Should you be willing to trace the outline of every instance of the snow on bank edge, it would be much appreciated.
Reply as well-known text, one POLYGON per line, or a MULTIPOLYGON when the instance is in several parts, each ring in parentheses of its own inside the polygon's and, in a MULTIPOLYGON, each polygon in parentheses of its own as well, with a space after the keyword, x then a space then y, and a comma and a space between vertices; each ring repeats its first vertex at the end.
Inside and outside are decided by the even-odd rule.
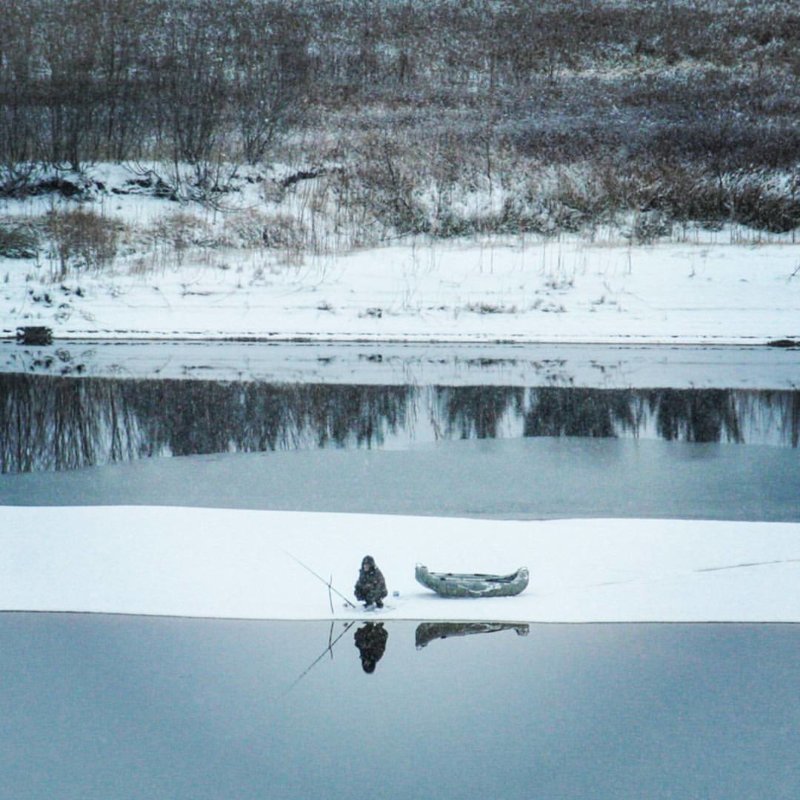
POLYGON ((390 592, 389 608, 379 613, 381 619, 446 620, 491 620, 536 622, 800 622, 800 523, 782 523, 596 519, 541 521, 504 521, 315 513, 120 506, 52 508, 0 507, 2 565, 0 569, 0 610, 85 612, 203 617, 296 620, 373 617, 365 611, 348 609, 335 594, 331 605, 327 588, 293 559, 300 559, 350 598, 362 555, 372 553, 385 574, 390 592), (467 600, 443 600, 414 582, 413 569, 417 561, 439 571, 509 572, 524 564, 532 570, 529 588, 519 597, 467 600))
POLYGON ((411 245, 395 244, 291 266, 270 261, 256 265, 237 252, 214 268, 199 254, 176 266, 155 270, 75 274, 55 283, 32 265, 0 258, 0 335, 11 338, 19 326, 49 326, 58 341, 89 339, 152 340, 253 340, 264 341, 455 343, 758 344, 782 340, 797 341, 800 298, 797 246, 789 242, 742 245, 707 242, 670 242, 634 247, 620 243, 540 240, 521 244, 516 238, 411 245))

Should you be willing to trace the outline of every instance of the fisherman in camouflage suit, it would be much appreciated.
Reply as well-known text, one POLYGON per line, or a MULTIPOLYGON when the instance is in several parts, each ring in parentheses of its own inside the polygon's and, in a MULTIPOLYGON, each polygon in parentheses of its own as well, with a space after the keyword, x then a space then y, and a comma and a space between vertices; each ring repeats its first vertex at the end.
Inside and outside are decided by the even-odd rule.
POLYGON ((384 577, 371 556, 367 555, 363 558, 357 582, 354 589, 356 598, 364 602, 367 609, 383 607, 383 598, 387 596, 387 591, 384 577))

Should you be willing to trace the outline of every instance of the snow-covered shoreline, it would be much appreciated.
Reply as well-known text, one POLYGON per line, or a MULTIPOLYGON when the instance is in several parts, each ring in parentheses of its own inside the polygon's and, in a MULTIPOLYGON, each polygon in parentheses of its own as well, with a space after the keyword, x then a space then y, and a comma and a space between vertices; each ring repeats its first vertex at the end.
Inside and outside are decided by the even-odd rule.
POLYGON ((579 241, 525 240, 513 238, 403 244, 327 257, 310 257, 295 265, 233 251, 188 255, 183 264, 139 273, 120 264, 114 271, 79 273, 54 282, 27 261, 0 260, 0 335, 10 338, 20 326, 48 326, 57 340, 219 340, 320 342, 690 344, 751 345, 786 339, 799 341, 800 298, 799 249, 788 241, 753 244, 667 242, 646 246, 579 241))
MULTIPOLYGON (((131 192, 132 171, 121 165, 99 164, 82 177, 94 187, 80 202, 49 193, 25 198, 0 197, 0 221, 29 247, 6 247, 0 254, 0 338, 13 338, 18 327, 47 326, 57 340, 204 340, 496 344, 540 343, 758 345, 785 339, 800 341, 800 251, 794 233, 775 234, 730 224, 717 228, 685 224, 649 241, 636 238, 624 220, 570 233, 478 234, 440 238, 419 234, 316 247, 265 241, 258 224, 247 238, 232 233, 266 203, 262 181, 241 179, 220 205, 189 201, 178 204, 151 192, 131 192), (86 228, 61 242, 48 221, 83 213, 86 228), (107 252, 101 248, 103 231, 115 237, 107 252)), ((276 219, 295 222, 309 201, 290 195, 276 219)))
POLYGON ((55 611, 255 619, 348 619, 493 620, 531 622, 800 622, 800 524, 601 519, 587 520, 511 521, 130 506, 53 508, 2 507, 0 609, 4 611, 55 611), (443 600, 416 583, 413 575, 415 561, 435 570, 506 572, 526 564, 532 572, 528 590, 514 598, 443 600), (387 608, 377 614, 346 608, 334 594, 330 600, 325 580, 350 597, 363 554, 372 554, 385 574, 390 593, 387 608), (319 581, 294 560, 299 559, 325 579, 319 581))

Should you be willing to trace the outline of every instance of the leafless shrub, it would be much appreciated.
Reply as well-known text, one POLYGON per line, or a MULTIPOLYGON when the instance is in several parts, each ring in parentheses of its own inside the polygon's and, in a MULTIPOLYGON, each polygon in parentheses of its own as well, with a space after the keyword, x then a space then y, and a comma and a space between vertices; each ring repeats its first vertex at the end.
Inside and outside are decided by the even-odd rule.
POLYGON ((180 255, 192 246, 209 246, 215 243, 211 227, 206 221, 194 214, 184 211, 178 211, 157 219, 151 228, 150 234, 155 245, 175 252, 180 255))
POLYGON ((290 252, 297 252, 302 251, 307 243, 307 237, 308 233, 303 225, 296 218, 289 215, 275 215, 265 219, 265 224, 262 230, 262 242, 265 247, 283 250, 290 252))
POLYGON ((800 196, 782 196, 771 193, 759 185, 749 185, 736 192, 732 199, 732 211, 731 215, 733 220, 748 227, 775 233, 786 233, 800 227, 800 196))
POLYGON ((122 228, 121 224, 89 209, 77 208, 65 210, 53 210, 48 213, 45 226, 51 240, 55 278, 62 279, 72 270, 99 270, 110 265, 116 256, 119 239, 122 228))
POLYGON ((0 257, 21 259, 35 258, 39 250, 39 236, 34 226, 22 223, 12 222, 0 222, 0 257))
POLYGON ((230 246, 244 248, 261 247, 265 245, 265 235, 271 222, 271 217, 262 211, 250 208, 231 214, 226 218, 224 226, 224 242, 230 246))
POLYGON ((637 244, 651 244, 661 238, 671 235, 673 227, 672 222, 664 212, 655 210, 635 214, 631 231, 631 240, 637 244))
POLYGON ((388 134, 378 134, 366 136, 356 153, 353 168, 357 181, 353 199, 353 203, 363 205, 375 219, 388 230, 401 234, 426 232, 429 228, 429 220, 419 201, 418 194, 420 182, 414 170, 416 160, 411 143, 388 134))

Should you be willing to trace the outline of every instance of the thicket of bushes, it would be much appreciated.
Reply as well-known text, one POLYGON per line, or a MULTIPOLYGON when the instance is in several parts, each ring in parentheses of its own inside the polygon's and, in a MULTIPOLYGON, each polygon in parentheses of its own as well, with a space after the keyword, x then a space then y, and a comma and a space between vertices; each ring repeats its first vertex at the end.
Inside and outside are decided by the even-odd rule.
POLYGON ((79 167, 94 161, 157 161, 192 165, 194 186, 220 190, 231 173, 219 165, 268 163, 280 154, 302 168, 336 166, 324 173, 327 190, 348 206, 348 217, 393 233, 418 232, 452 236, 477 230, 558 230, 579 228, 627 211, 659 221, 736 222, 780 233, 800 226, 800 10, 795 2, 723 0, 714 3, 586 0, 175 0, 5 0, 0 33, 0 190, 7 195, 31 192, 32 164, 79 167), (469 197, 498 198, 469 207, 469 197))

